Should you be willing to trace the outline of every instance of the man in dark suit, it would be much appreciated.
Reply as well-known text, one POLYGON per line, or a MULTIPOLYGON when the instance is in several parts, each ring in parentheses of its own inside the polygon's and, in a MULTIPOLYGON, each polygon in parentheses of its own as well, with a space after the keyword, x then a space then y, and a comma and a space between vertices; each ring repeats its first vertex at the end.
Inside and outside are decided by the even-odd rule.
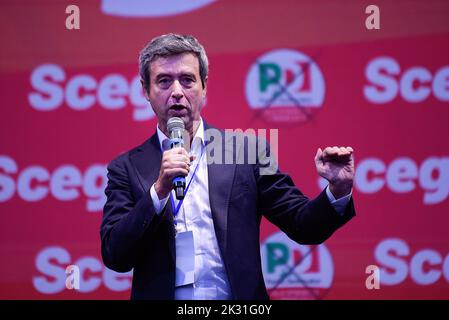
POLYGON ((140 53, 140 72, 143 89, 158 119, 156 133, 143 144, 116 158, 108 165, 108 184, 105 192, 107 197, 101 229, 102 258, 106 266, 118 272, 126 272, 133 269, 132 299, 268 299, 261 267, 259 232, 262 215, 276 225, 292 239, 301 244, 320 244, 355 215, 351 193, 354 174, 353 150, 349 147, 335 147, 317 150, 315 161, 318 173, 329 181, 329 185, 317 198, 310 200, 297 189, 290 177, 262 161, 264 155, 271 157, 268 147, 246 135, 227 135, 204 122, 200 115, 207 89, 208 62, 204 49, 194 37, 169 34, 154 38, 140 53), (173 117, 181 118, 189 137, 190 153, 184 148, 166 148, 168 137, 167 121, 173 117), (185 175, 187 184, 184 200, 177 200, 172 191, 172 178, 185 175), (257 161, 238 162, 241 153, 247 154, 256 149, 257 161))

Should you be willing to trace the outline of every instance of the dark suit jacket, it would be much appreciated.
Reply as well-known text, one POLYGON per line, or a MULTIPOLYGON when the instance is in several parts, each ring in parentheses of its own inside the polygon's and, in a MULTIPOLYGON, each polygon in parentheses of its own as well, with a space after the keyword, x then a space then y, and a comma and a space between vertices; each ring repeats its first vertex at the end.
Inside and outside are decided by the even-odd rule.
MULTIPOLYGON (((262 215, 276 225, 292 239, 301 244, 319 244, 331 236, 335 230, 351 219, 355 214, 352 198, 343 215, 339 215, 331 205, 324 191, 316 198, 311 201, 297 189, 289 176, 278 171, 272 175, 259 175, 261 163, 251 164, 232 164, 208 164, 209 195, 215 231, 234 299, 268 299, 262 273, 260 253, 260 224, 262 215)), ((152 137, 139 146, 113 160, 108 167, 108 183, 105 192, 107 197, 101 229, 101 248, 103 261, 108 268, 120 272, 126 272, 134 268, 131 299, 174 299, 175 281, 175 233, 170 200, 159 216, 155 212, 149 190, 158 177, 161 160, 161 153, 157 133, 152 137)), ((223 153, 233 153, 229 145, 223 144, 223 153)), ((250 142, 237 146, 245 150, 250 142)), ((220 138, 225 142, 225 135, 220 138)))

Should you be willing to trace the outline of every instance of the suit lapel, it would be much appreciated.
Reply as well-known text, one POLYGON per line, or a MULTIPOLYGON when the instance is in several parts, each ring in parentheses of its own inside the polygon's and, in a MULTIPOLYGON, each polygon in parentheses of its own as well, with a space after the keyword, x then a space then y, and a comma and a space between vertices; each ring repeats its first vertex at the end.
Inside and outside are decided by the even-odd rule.
MULTIPOLYGON (((151 187, 158 177, 161 164, 162 155, 158 137, 156 132, 154 135, 138 148, 135 153, 131 154, 130 158, 136 170, 137 176, 146 196, 150 196, 149 191, 151 187)), ((168 218, 168 225, 173 226, 173 214, 171 201, 168 201, 163 217, 168 218)), ((173 242, 173 246, 169 246, 172 248, 171 255, 174 262, 175 260, 174 240, 173 242)), ((174 238, 174 228, 170 229, 173 234, 173 240, 174 238)))
MULTIPOLYGON (((207 129, 215 129, 215 132, 220 132, 222 155, 222 163, 214 163, 208 164, 208 178, 209 198, 211 207, 211 211, 218 243, 224 258, 226 256, 227 228, 229 205, 230 195, 236 167, 235 161, 231 164, 224 165, 224 159, 234 159, 233 152, 232 135, 226 139, 223 131, 211 127, 206 124, 206 146, 210 139, 207 129)), ((145 193, 148 193, 152 185, 157 179, 161 162, 161 152, 157 132, 130 156, 131 161, 136 169, 137 176, 145 193)), ((171 203, 169 200, 164 216, 168 218, 171 224, 173 224, 173 213, 171 203)), ((209 153, 206 148, 206 154, 209 158, 209 153)), ((174 259, 175 252, 173 250, 172 255, 174 259)))
MULTIPOLYGON (((223 165, 225 164, 215 163, 208 164, 208 176, 209 198, 211 207, 211 211, 218 243, 224 258, 226 255, 227 233, 227 228, 229 204, 230 195, 235 171, 235 162, 232 164, 223 165)), ((222 151, 222 163, 224 162, 224 159, 232 159, 233 148, 232 141, 227 141, 223 131, 220 130, 221 145, 222 151)), ((206 130, 206 143, 212 141, 208 130, 206 130)), ((206 124, 206 129, 215 129, 217 133, 219 129, 212 128, 206 124)), ((208 159, 208 163, 210 163, 209 158, 209 152, 206 152, 208 159)))
POLYGON ((139 147, 137 149, 130 157, 131 160, 136 169, 136 172, 144 192, 148 192, 153 183, 157 180, 161 163, 161 152, 157 135, 157 133, 152 136, 152 137, 139 147))

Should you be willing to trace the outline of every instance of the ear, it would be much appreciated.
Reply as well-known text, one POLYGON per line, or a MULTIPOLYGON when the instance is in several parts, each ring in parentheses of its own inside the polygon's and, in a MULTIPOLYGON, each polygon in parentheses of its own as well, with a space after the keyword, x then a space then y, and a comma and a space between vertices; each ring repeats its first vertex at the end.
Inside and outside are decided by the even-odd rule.
POLYGON ((140 79, 140 82, 142 87, 143 93, 147 101, 148 100, 149 102, 149 93, 145 87, 143 79, 140 79))
POLYGON ((204 81, 203 96, 204 99, 206 97, 207 89, 207 82, 208 78, 207 75, 204 81))

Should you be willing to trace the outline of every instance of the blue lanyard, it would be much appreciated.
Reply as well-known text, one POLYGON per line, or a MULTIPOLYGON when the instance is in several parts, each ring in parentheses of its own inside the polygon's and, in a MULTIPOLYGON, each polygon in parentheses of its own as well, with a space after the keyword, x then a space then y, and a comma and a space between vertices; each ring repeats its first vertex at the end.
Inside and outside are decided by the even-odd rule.
MULTIPOLYGON (((171 191, 170 194, 170 198, 173 210, 174 217, 176 217, 184 200, 190 186, 195 177, 197 170, 200 164, 201 159, 203 155, 204 147, 202 143, 201 148, 201 154, 198 160, 198 162, 193 173, 191 178, 185 190, 184 195, 184 199, 180 200, 179 201, 177 206, 175 208, 175 204, 172 195, 171 191)), ((176 225, 176 220, 175 223, 176 225)))

